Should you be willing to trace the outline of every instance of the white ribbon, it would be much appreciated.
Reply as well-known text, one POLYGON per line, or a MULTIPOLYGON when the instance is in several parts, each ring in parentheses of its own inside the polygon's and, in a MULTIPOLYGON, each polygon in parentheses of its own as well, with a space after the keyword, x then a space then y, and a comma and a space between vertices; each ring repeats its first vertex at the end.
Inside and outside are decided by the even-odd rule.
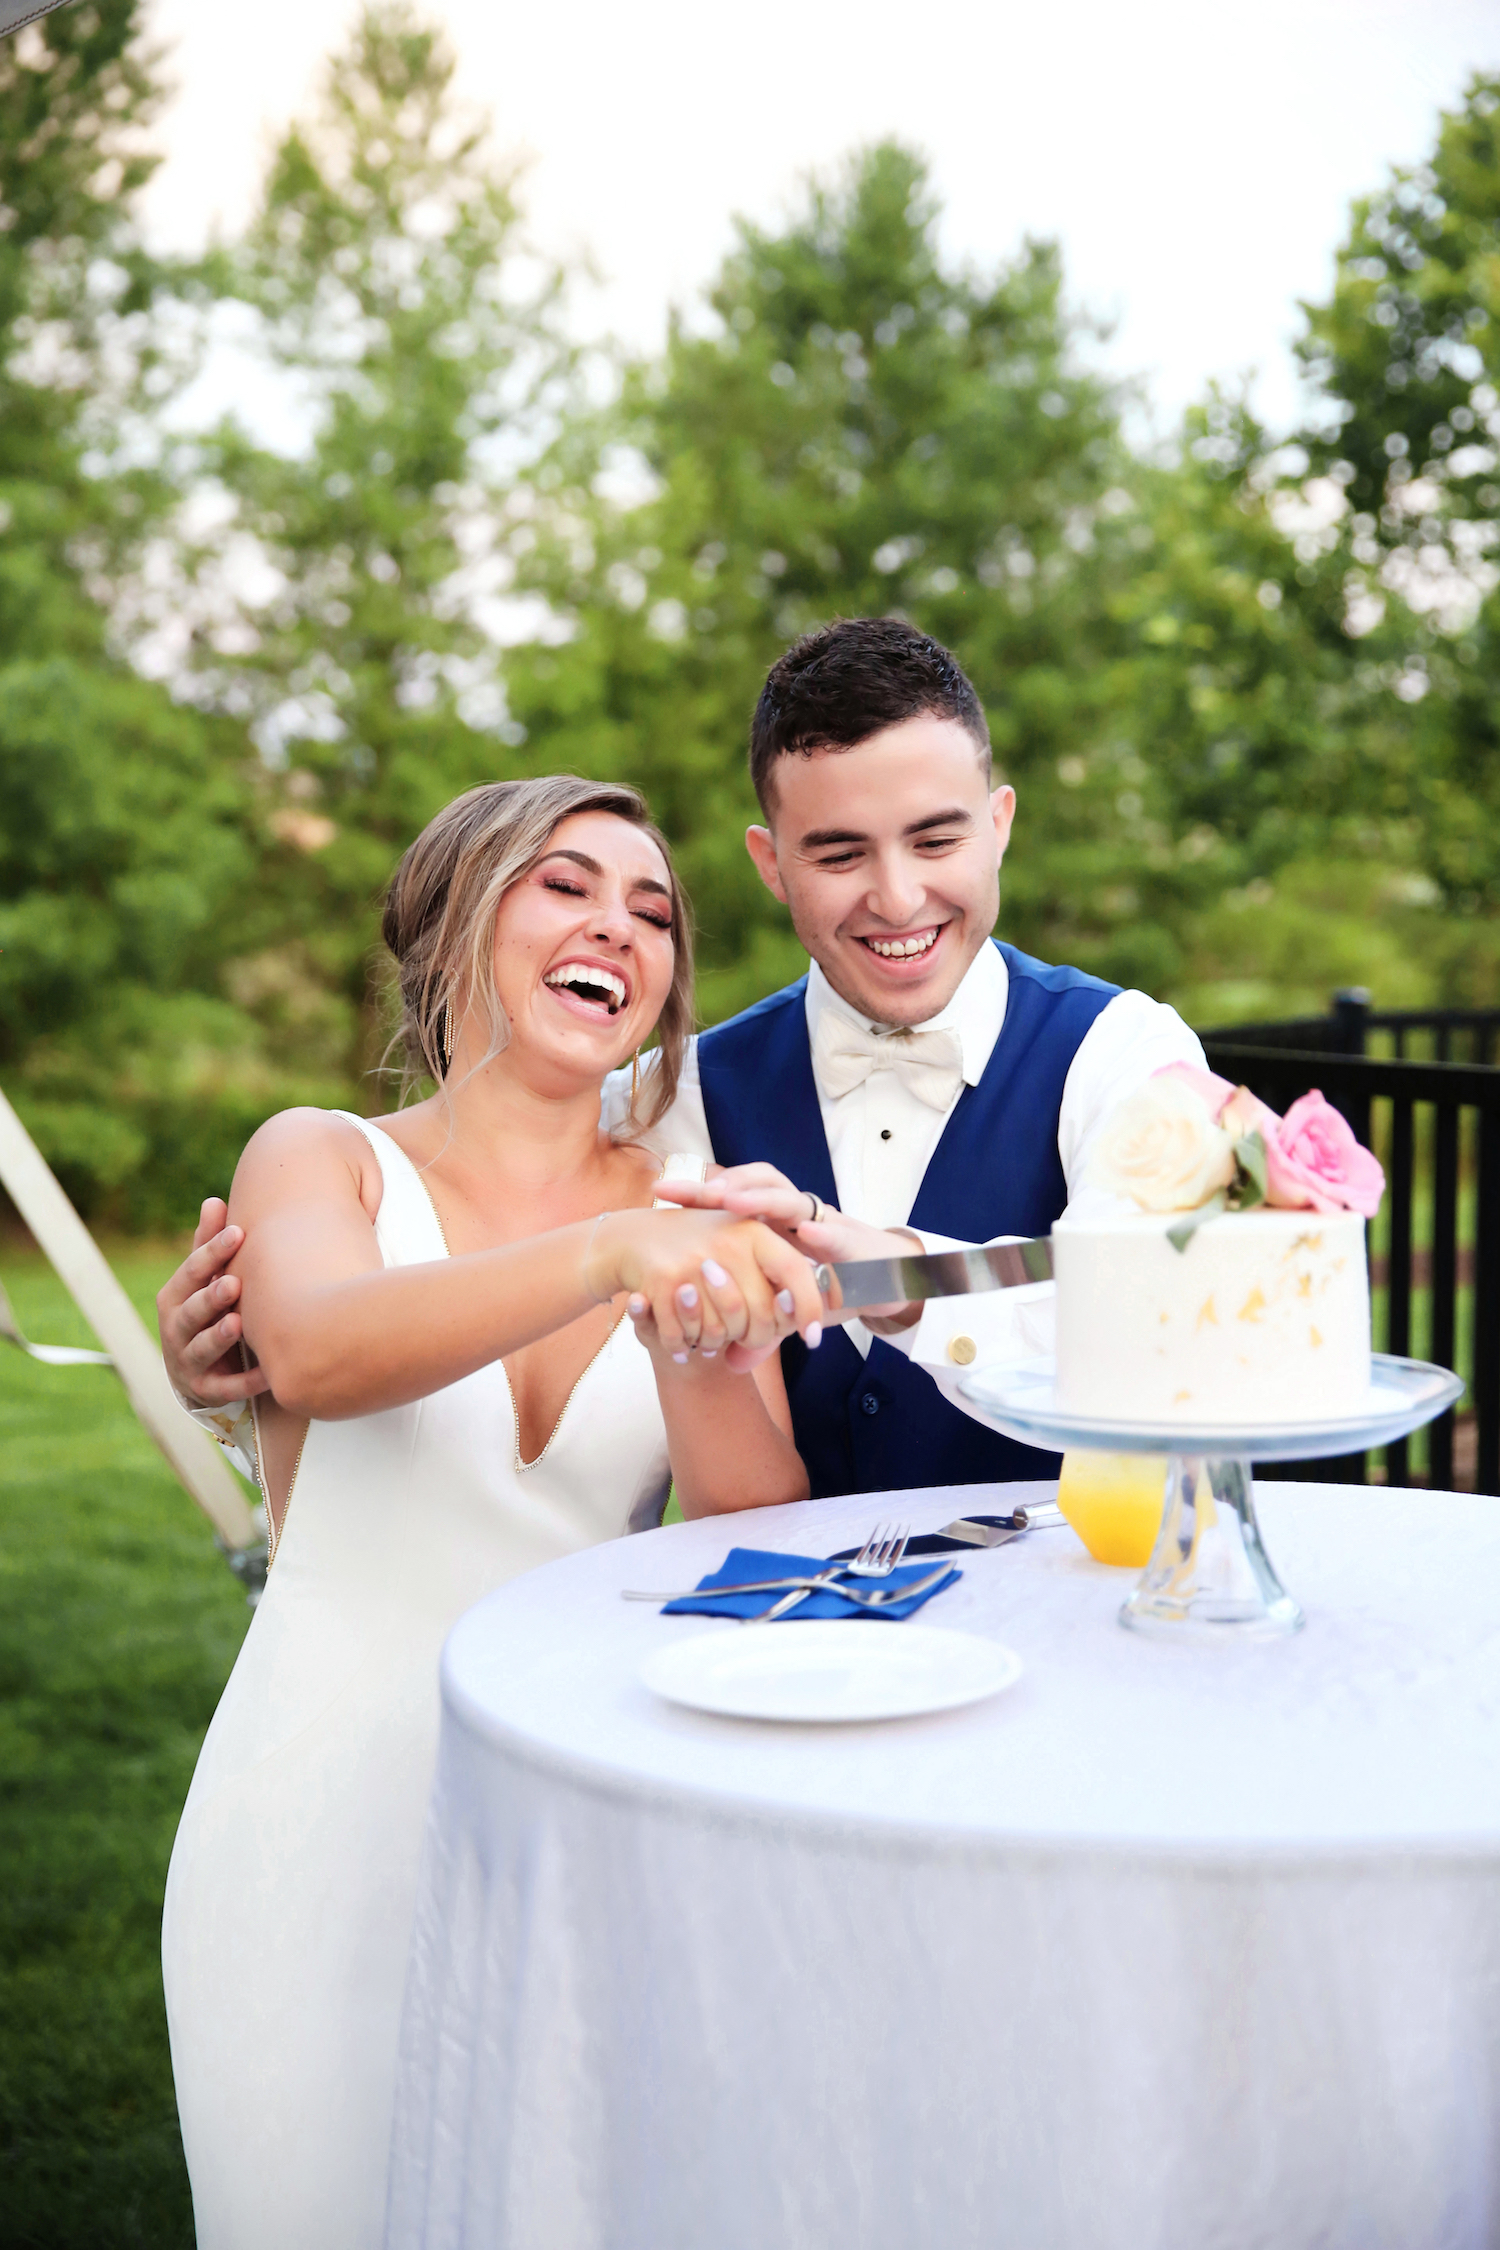
POLYGON ((85 1348, 33 1344, 20 1329, 4 1287, 0 1283, 0 1339, 13 1344, 34 1359, 50 1365, 69 1365, 92 1364, 112 1366, 113 1362, 109 1354, 85 1348))
POLYGON ((892 1071, 914 1096, 936 1111, 944 1111, 954 1102, 963 1084, 962 1045, 956 1032, 944 1029, 873 1032, 830 1007, 819 1015, 814 1040, 814 1068, 821 1091, 834 1100, 862 1085, 876 1071, 892 1071))

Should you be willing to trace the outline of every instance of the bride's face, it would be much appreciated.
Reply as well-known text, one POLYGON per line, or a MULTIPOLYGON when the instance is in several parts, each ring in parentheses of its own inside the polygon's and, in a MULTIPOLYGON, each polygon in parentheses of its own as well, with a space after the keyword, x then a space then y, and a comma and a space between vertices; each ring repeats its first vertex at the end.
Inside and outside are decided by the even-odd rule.
POLYGON ((612 814, 591 810, 561 821, 539 863, 506 893, 495 922, 494 953, 495 988, 512 1028, 510 1058, 540 1066, 554 1081, 596 1080, 626 1059, 649 1037, 670 991, 675 963, 670 875, 658 847, 636 827, 612 814))

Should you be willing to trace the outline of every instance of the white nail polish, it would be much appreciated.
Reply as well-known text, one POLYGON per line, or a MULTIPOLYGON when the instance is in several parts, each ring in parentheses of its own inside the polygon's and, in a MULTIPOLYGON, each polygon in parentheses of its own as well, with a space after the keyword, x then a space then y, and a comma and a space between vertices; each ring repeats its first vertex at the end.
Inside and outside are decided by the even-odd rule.
POLYGON ((793 1294, 789 1289, 784 1289, 777 1294, 776 1303, 778 1310, 785 1314, 791 1314, 795 1308, 795 1299, 793 1294))
POLYGON ((679 1365, 687 1365, 689 1354, 685 1352, 676 1352, 672 1355, 674 1362, 679 1365))
POLYGON ((804 1341, 808 1349, 816 1349, 820 1345, 823 1333, 821 1324, 816 1322, 809 1324, 804 1333, 804 1341))

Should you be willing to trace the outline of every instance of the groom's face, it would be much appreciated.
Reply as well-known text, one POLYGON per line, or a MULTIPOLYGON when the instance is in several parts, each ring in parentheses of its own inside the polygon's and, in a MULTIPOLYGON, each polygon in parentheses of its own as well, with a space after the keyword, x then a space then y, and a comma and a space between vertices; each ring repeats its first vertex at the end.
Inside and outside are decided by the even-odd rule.
POLYGON ((925 714, 884 730, 850 749, 782 756, 774 763, 769 826, 749 829, 747 845, 764 882, 788 907, 798 937, 841 997, 873 1021, 894 1025, 920 1024, 946 1007, 999 913, 999 867, 1009 836, 1016 797, 1008 786, 993 790, 973 737, 958 721, 925 714))

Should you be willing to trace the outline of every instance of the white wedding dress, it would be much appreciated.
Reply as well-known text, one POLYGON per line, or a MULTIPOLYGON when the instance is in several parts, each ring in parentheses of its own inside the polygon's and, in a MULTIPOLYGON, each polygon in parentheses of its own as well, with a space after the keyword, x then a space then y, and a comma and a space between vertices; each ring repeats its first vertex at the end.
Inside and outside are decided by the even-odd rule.
MULTIPOLYGON (((498 1362, 414 1404, 350 1421, 309 1426, 267 1586, 203 1745, 172 1854, 163 1919, 163 1965, 173 2065, 200 2250, 376 2250, 382 2239, 399 2021, 426 1806, 437 1751, 440 1646, 455 1619, 497 1584, 545 1561, 660 1520, 670 1483, 665 1434, 650 1358, 625 1317, 581 1375, 541 1456, 524 1464, 507 1374, 498 1362)), ((351 1116, 376 1152, 385 1184, 375 1230, 386 1267, 447 1257, 435 1210, 415 1167, 387 1133, 351 1116)), ((667 1168, 703 1173, 692 1158, 667 1168)))

